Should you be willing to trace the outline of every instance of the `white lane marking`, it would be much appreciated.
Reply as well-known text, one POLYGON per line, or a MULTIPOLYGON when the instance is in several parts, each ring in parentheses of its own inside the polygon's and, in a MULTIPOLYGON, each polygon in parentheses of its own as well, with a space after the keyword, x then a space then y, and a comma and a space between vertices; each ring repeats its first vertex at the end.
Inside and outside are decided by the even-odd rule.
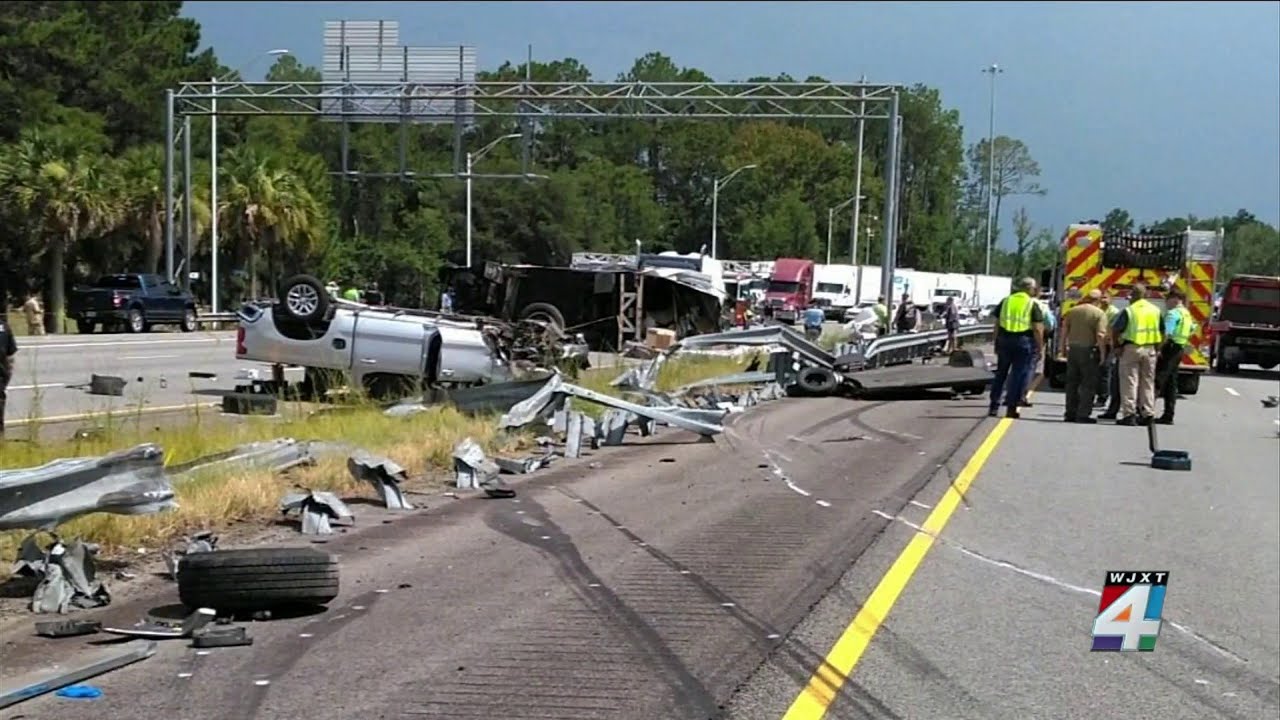
MULTIPOLYGON (((874 514, 892 521, 900 522, 915 531, 929 536, 939 543, 955 550, 965 556, 989 565, 1014 572, 1019 575, 1039 581, 1061 589, 1097 598, 1102 596, 1100 591, 1071 584, 1057 579, 1051 576, 1022 568, 1006 561, 995 559, 969 549, 954 541, 942 537, 926 529, 899 516, 893 516, 879 510, 872 510, 874 514)), ((1196 641, 1209 647, 1222 656, 1238 662, 1248 662, 1244 658, 1208 639, 1189 627, 1163 617, 1163 622, 1196 641)))
POLYGON ((831 503, 827 501, 823 500, 816 500, 815 503, 820 506, 826 508, 831 507, 831 503))
POLYGON ((1232 396, 1238 397, 1241 395, 1233 388, 1229 387, 1225 387, 1224 390, 1232 396))
POLYGON ((270 680, 263 679, 254 681, 255 686, 266 686, 270 684, 270 680))
POLYGON ((163 345, 178 345, 221 343, 231 344, 231 338, 212 338, 210 339, 157 340, 139 341, 91 342, 77 342, 19 345, 20 349, 34 350, 69 349, 74 349, 92 347, 113 347, 163 345))
POLYGON ((165 359, 170 359, 179 357, 179 355, 142 355, 140 356, 124 356, 117 359, 123 360, 142 360, 165 359))
POLYGON ((183 679, 192 677, 193 674, 189 672, 180 672, 182 673, 178 673, 177 677, 179 678, 183 678, 183 679))
POLYGON ((931 506, 914 500, 910 500, 908 504, 924 509, 931 509, 931 506))
POLYGON ((17 385, 12 385, 8 387, 8 391, 25 390, 30 390, 48 388, 57 388, 66 387, 66 383, 41 383, 39 384, 17 385))

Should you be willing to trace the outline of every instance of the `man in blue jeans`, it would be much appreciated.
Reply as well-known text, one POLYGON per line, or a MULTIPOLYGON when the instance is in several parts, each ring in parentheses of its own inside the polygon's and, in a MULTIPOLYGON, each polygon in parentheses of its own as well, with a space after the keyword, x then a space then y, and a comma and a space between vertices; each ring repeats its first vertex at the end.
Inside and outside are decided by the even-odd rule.
POLYGON ((996 417, 1003 397, 1006 407, 1006 417, 1019 418, 1018 406, 1025 393, 1032 359, 1037 352, 1043 354, 1045 314, 1039 303, 1034 300, 1037 288, 1036 280, 1028 277, 1018 282, 1016 291, 1002 301, 994 311, 997 318, 995 344, 998 365, 991 384, 989 416, 996 417))

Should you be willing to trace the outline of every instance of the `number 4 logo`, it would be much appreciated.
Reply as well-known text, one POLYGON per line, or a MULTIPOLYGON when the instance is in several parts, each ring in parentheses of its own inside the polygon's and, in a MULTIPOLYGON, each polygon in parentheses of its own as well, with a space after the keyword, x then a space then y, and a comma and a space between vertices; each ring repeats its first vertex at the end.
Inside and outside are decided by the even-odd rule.
POLYGON ((1095 638, 1108 637, 1122 638, 1119 651, 1153 651, 1162 622, 1160 616, 1163 603, 1164 586, 1133 585, 1099 614, 1094 623, 1093 634, 1095 638))

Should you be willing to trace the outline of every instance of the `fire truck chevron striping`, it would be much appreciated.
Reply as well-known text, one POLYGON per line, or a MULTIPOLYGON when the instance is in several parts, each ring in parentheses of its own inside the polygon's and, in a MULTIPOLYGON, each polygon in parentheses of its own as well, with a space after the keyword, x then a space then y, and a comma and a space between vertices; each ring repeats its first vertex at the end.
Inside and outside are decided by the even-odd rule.
MULTIPOLYGON (((1222 244, 1220 234, 1210 232, 1189 230, 1178 235, 1105 234, 1100 225, 1092 223, 1072 224, 1063 235, 1061 271, 1055 278, 1060 300, 1060 317, 1070 310, 1082 296, 1095 289, 1112 298, 1123 298, 1125 291, 1136 283, 1146 284, 1150 299, 1162 299, 1168 290, 1175 287, 1185 294, 1187 307, 1196 324, 1180 366, 1180 387, 1192 388, 1198 385, 1198 374, 1209 369, 1207 328, 1213 307, 1213 287, 1222 244)), ((1051 382, 1060 381, 1066 365, 1059 349, 1055 347, 1052 357, 1056 358, 1050 377, 1051 382)))

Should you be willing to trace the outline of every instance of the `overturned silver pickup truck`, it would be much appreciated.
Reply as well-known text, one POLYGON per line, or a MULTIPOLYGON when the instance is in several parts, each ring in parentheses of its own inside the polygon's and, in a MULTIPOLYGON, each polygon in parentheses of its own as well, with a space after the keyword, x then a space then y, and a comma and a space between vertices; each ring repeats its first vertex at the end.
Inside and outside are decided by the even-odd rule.
POLYGON ((580 338, 567 337, 560 329, 535 320, 510 323, 489 318, 469 317, 391 307, 376 307, 330 297, 323 284, 313 276, 299 275, 286 280, 280 287, 280 300, 245 304, 237 313, 239 320, 236 348, 237 359, 304 368, 303 394, 317 396, 348 380, 378 398, 401 396, 426 386, 467 386, 515 380, 524 368, 556 366, 587 367, 587 348, 580 338))

